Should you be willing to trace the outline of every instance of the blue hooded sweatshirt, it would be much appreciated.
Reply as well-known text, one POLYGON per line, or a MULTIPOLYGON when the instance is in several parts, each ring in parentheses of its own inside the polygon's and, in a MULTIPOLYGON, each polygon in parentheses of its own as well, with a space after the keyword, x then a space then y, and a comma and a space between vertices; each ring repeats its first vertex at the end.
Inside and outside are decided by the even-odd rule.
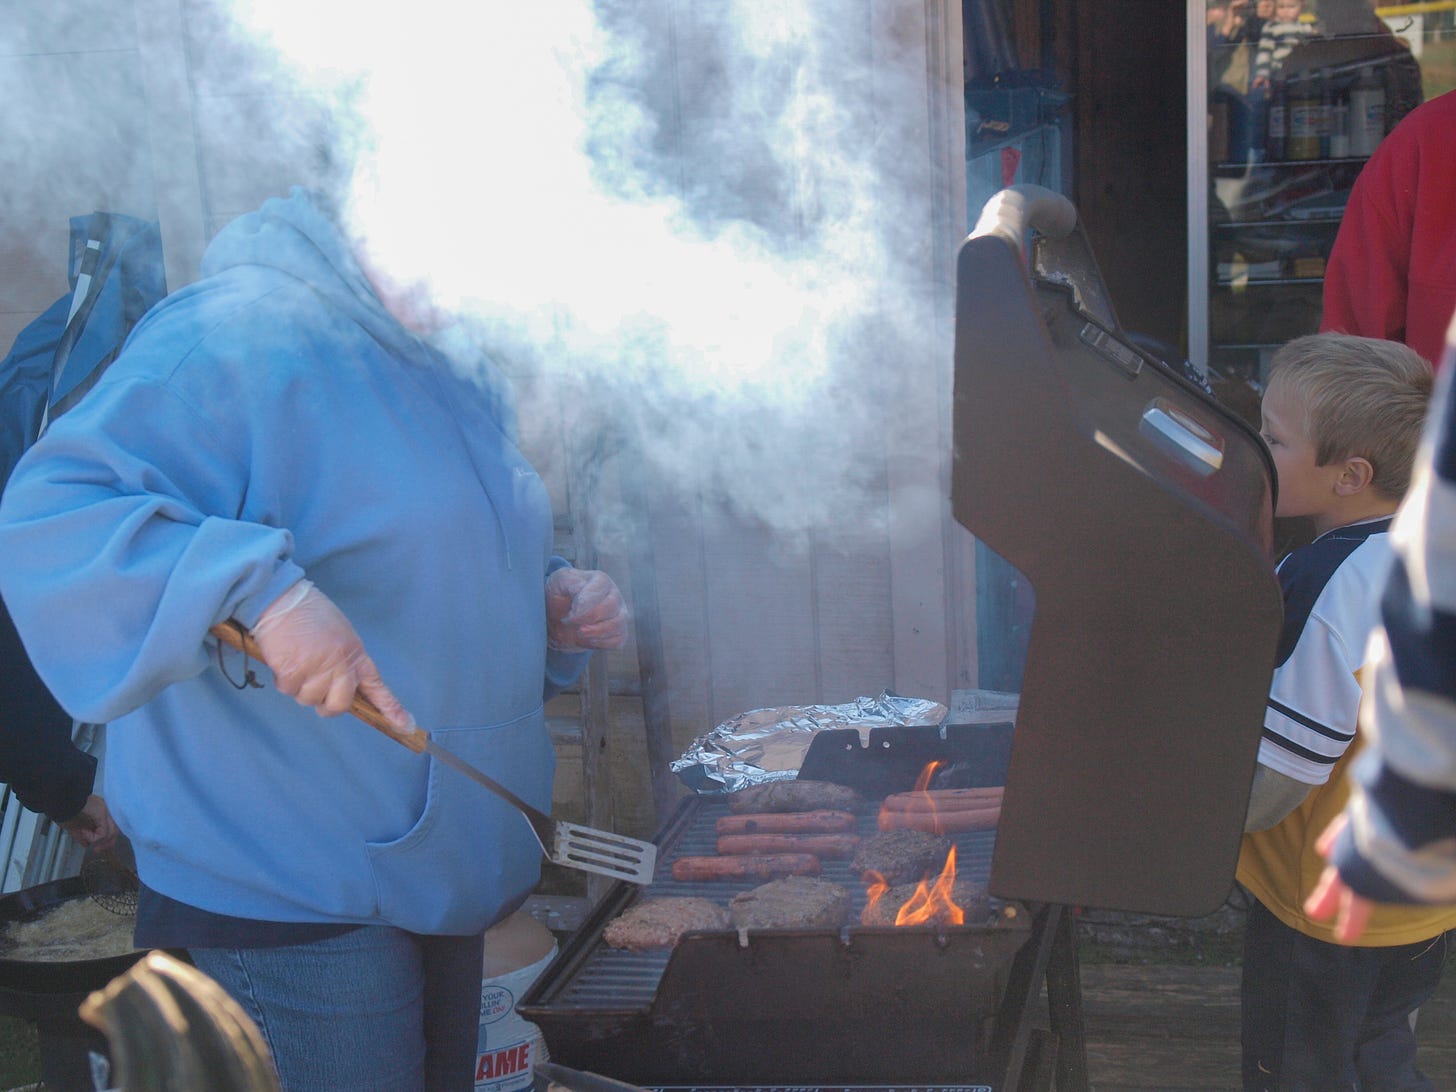
POLYGON ((279 594, 306 576, 348 616, 390 687, 435 739, 539 807, 549 809, 554 758, 542 716, 543 696, 578 676, 586 657, 547 653, 544 578, 564 561, 551 557, 552 523, 545 487, 518 450, 500 385, 464 379, 439 352, 404 329, 382 306, 321 201, 298 189, 225 227, 206 251, 201 280, 165 299, 145 317, 100 383, 25 455, 0 507, 0 589, 44 681, 73 717, 108 724, 103 795, 134 845, 141 879, 160 894, 213 913, 278 922, 386 924, 425 934, 468 934, 488 926, 518 905, 538 881, 540 851, 522 815, 455 771, 406 749, 350 716, 322 718, 269 686, 241 688, 243 657, 216 645, 207 628, 230 617, 250 626, 279 594))

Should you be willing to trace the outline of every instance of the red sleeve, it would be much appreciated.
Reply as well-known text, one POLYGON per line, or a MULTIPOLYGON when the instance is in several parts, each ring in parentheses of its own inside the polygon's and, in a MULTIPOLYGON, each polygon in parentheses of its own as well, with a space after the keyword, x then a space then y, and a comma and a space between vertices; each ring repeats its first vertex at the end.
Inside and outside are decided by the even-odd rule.
POLYGON ((1392 209, 1392 174, 1400 168, 1394 150, 1382 146, 1361 172, 1352 190, 1329 258, 1323 288, 1323 310, 1320 330, 1404 341, 1407 309, 1407 274, 1410 256, 1409 232, 1402 227, 1392 209))

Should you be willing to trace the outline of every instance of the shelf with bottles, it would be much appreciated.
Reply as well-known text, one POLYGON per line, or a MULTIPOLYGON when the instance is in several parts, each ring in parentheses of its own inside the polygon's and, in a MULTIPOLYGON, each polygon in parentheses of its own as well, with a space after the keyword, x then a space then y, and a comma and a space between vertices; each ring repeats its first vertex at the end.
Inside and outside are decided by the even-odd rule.
POLYGON ((1324 159, 1369 158, 1387 132, 1386 85, 1379 66, 1366 64, 1351 71, 1323 68, 1296 74, 1291 79, 1277 78, 1269 84, 1264 148, 1268 161, 1304 161, 1324 159))
POLYGON ((1224 83, 1212 89, 1210 103, 1209 159, 1214 177, 1239 177, 1253 170, 1296 170, 1309 167, 1358 170, 1397 121, 1420 100, 1418 66, 1414 70, 1415 88, 1410 88, 1410 54, 1369 56, 1370 46, 1355 40, 1316 40, 1295 50, 1280 71, 1242 92, 1224 83))
MULTIPOLYGON (((1328 188, 1307 196, 1291 195, 1287 204, 1275 209, 1275 215, 1222 220, 1210 226, 1209 273, 1213 288, 1238 290, 1245 287, 1280 285, 1318 285, 1324 275, 1327 260, 1337 236, 1348 190, 1328 188), (1302 215, 1307 210, 1324 205, 1321 215, 1302 215)), ((1279 205, 1282 199, 1260 198, 1252 206, 1264 210, 1279 205)), ((1236 207, 1235 212, 1246 212, 1245 208, 1236 207)))
POLYGON ((1280 287, 1322 284, 1323 275, 1304 277, 1284 274, 1279 272, 1265 273, 1251 267, 1246 271, 1239 271, 1221 274, 1213 287, 1231 289, 1237 291, 1247 288, 1280 287))
POLYGON ((1255 166, 1237 176, 1215 177, 1210 180, 1209 230, 1216 239, 1234 232, 1243 235, 1277 232, 1285 234, 1296 232, 1306 237, 1331 235, 1343 215, 1349 193, 1364 163, 1345 161, 1331 164, 1317 162, 1303 163, 1300 170, 1255 166))
POLYGON ((1222 221, 1211 225, 1213 231, 1220 233, 1230 233, 1234 234, 1267 229, 1287 229, 1293 225, 1311 228, 1324 228, 1337 229, 1342 219, 1339 215, 1304 217, 1296 219, 1282 218, 1275 218, 1222 221))
POLYGON ((1214 287, 1208 295, 1211 351, 1220 346, 1278 344, 1318 329, 1322 308, 1323 281, 1318 277, 1288 278, 1286 283, 1276 285, 1248 284, 1231 284, 1214 287))
POLYGON ((1238 177, 1246 174, 1253 170, 1265 169, 1270 170, 1313 168, 1331 169, 1349 167, 1360 168, 1369 158, 1365 156, 1342 156, 1340 157, 1324 157, 1316 159, 1283 159, 1275 160, 1264 158, 1240 162, 1226 161, 1212 164, 1211 169, 1218 177, 1238 177))

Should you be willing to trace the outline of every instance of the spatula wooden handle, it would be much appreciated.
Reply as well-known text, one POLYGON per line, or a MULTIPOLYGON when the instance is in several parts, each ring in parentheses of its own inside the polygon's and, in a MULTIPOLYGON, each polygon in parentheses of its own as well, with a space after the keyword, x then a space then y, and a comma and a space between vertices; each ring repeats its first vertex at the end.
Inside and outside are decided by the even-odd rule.
MULTIPOLYGON (((349 712, 357 718, 404 746, 417 753, 424 753, 430 738, 427 732, 415 725, 405 729, 400 729, 391 724, 380 711, 366 696, 356 691, 349 712)), ((209 631, 222 642, 265 665, 268 665, 250 632, 239 623, 230 619, 211 626, 209 631)))

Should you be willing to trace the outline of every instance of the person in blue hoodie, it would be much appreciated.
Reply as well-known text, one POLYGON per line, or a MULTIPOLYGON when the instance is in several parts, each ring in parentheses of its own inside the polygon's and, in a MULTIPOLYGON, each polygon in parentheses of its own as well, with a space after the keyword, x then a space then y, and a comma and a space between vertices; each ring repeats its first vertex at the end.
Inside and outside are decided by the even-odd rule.
POLYGON ((574 569, 551 553, 552 521, 546 488, 518 449, 504 385, 481 360, 464 369, 437 347, 420 297, 373 267, 322 197, 300 188, 223 228, 205 252, 200 278, 147 313, 104 378, 23 457, 0 503, 0 587, 43 679, 72 717, 109 724, 104 795, 134 850, 142 884, 136 944, 182 949, 246 1008, 268 1041, 284 1089, 471 1089, 484 930, 517 909, 538 882, 540 851, 522 815, 469 780, 342 714, 358 692, 402 729, 418 721, 439 742, 542 809, 549 809, 554 759, 542 712, 545 698, 580 675, 590 650, 623 645, 627 611, 610 576, 574 569), (274 685, 248 685, 253 664, 208 636, 211 625, 230 618, 252 630, 274 685))

